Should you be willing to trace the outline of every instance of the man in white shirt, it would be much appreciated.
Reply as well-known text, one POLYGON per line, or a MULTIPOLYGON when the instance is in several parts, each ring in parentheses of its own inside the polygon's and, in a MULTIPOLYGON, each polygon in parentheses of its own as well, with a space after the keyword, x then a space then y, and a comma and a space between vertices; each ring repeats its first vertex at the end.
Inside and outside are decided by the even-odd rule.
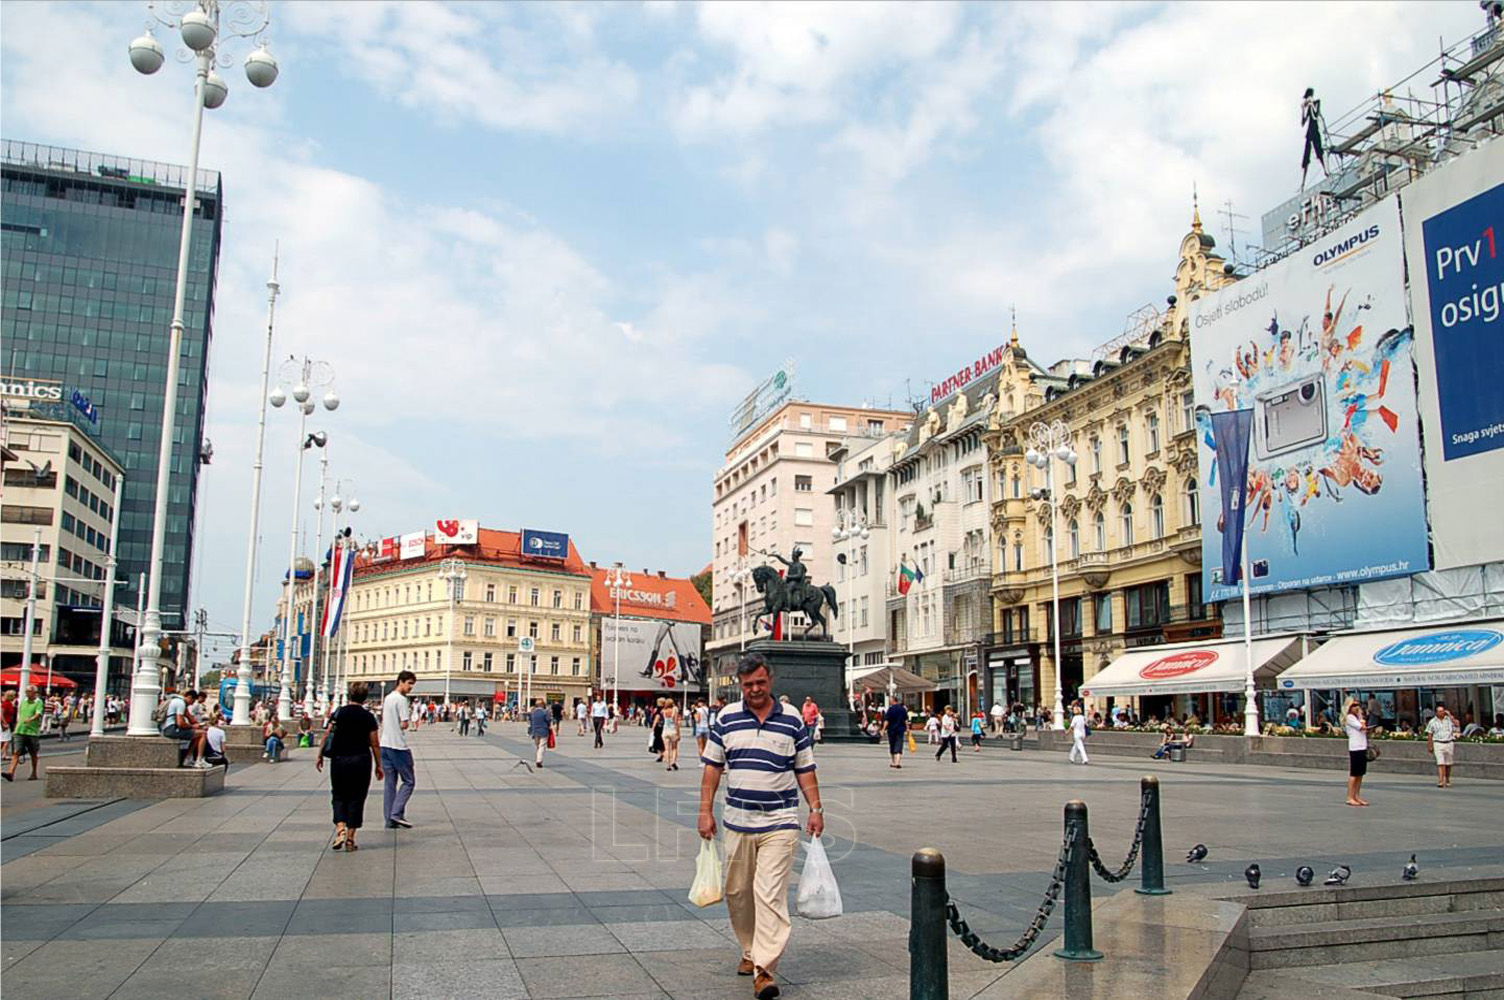
POLYGON ((1457 734, 1456 720, 1441 703, 1435 705, 1435 715, 1426 723, 1425 730, 1429 750, 1435 757, 1438 773, 1438 787, 1449 788, 1454 757, 1454 744, 1457 734))
POLYGON ((1006 709, 1001 701, 995 701, 989 712, 993 732, 995 735, 1003 731, 1006 713, 1006 709))
POLYGON ((1079 755, 1079 762, 1084 765, 1089 763, 1085 747, 1085 741, 1087 737, 1087 723, 1081 707, 1078 703, 1072 707, 1072 715, 1070 726, 1072 745, 1068 758, 1071 763, 1076 763, 1079 755))
POLYGON ((608 704, 605 699, 603 694, 599 694, 592 704, 590 711, 594 734, 594 748, 603 748, 603 732, 610 713, 608 704))
POLYGON ((576 702, 575 709, 578 731, 577 733, 580 737, 586 735, 587 727, 587 720, 589 716, 590 708, 587 699, 581 699, 576 702))
POLYGON ((385 773, 384 796, 384 814, 387 828, 412 828, 412 824, 405 819, 405 809, 414 789, 415 779, 412 754, 404 733, 410 728, 411 710, 407 696, 416 682, 416 676, 412 671, 404 670, 398 673, 396 686, 383 701, 380 729, 381 762, 385 773))

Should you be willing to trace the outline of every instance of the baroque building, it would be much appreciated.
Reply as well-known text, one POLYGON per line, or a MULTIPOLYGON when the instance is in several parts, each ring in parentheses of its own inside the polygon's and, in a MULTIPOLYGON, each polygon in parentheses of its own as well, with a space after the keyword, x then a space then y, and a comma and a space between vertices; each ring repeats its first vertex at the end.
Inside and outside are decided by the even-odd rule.
POLYGON ((1181 245, 1173 288, 1165 310, 1141 309, 1125 334, 1099 349, 1091 360, 1067 359, 1041 370, 1015 342, 996 383, 1001 402, 984 436, 995 494, 991 507, 993 630, 984 652, 987 701, 1053 706, 1057 671, 1067 705, 1086 681, 1127 648, 1221 635, 1219 609, 1203 600, 1200 569, 1201 535, 1195 411, 1191 387, 1188 305, 1199 296, 1236 280, 1203 228, 1198 210, 1181 245), (1046 473, 1025 461, 1032 425, 1059 421, 1068 428, 1076 463, 1055 463, 1055 497, 1046 494, 1046 473), (1061 656, 1057 665, 1053 651, 1052 542, 1059 570, 1061 656), (1051 537, 1051 503, 1058 503, 1059 540, 1051 537))

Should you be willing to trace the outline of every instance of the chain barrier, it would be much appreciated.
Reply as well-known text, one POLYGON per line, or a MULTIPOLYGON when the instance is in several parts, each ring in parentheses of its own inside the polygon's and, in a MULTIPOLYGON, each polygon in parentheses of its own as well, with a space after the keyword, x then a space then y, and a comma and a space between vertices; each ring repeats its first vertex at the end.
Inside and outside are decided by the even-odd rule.
POLYGON ((1032 922, 1015 943, 1010 948, 1000 949, 984 943, 962 917, 953 898, 947 898, 946 912, 949 926, 967 948, 983 960, 996 963, 1013 961, 1023 956, 1034 944, 1044 929, 1062 891, 1066 872, 1072 858, 1073 829, 1067 831, 1047 890, 1032 922))
POLYGON ((1087 839, 1088 855, 1091 866, 1102 879, 1109 883, 1121 882, 1132 872, 1141 850, 1143 834, 1151 803, 1151 793, 1146 787, 1141 794, 1141 806, 1131 846, 1125 861, 1116 872, 1107 869, 1090 838, 1087 839))

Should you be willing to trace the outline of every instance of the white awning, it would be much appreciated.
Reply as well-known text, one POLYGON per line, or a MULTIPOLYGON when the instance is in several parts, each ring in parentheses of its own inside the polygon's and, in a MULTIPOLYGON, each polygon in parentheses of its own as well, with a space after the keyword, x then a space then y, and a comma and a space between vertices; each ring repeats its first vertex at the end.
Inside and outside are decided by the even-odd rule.
MULTIPOLYGON (((1243 640, 1227 639, 1215 642, 1163 645, 1135 649, 1120 656, 1096 675, 1086 680, 1079 692, 1084 696, 1128 696, 1241 692, 1245 689, 1246 662, 1243 640)), ((1301 656, 1299 636, 1283 635, 1253 639, 1252 650, 1256 683, 1269 681, 1301 656)))
POLYGON ((1504 685, 1504 620, 1481 622, 1457 622, 1429 627, 1337 634, 1280 677, 1280 688, 1390 689, 1458 685, 1504 685))
POLYGON ((853 674, 849 684, 851 688, 863 687, 878 691, 886 692, 891 681, 896 691, 906 693, 934 692, 939 689, 937 684, 915 673, 895 664, 888 664, 859 670, 853 674))

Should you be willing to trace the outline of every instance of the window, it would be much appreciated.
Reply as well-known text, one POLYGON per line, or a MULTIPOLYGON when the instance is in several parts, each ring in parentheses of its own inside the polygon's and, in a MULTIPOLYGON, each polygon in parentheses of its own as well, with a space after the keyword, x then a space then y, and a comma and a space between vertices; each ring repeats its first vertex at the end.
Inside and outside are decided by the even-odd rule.
POLYGON ((807 508, 795 508, 794 515, 794 525, 797 527, 812 527, 814 524, 814 513, 813 509, 807 508))
POLYGON ((799 425, 801 429, 812 429, 812 416, 807 413, 801 413, 799 416, 799 425))
POLYGON ((1148 450, 1151 454, 1160 451, 1160 421, 1157 413, 1150 413, 1147 417, 1146 422, 1148 450))
POLYGON ((584 600, 584 591, 575 591, 573 598, 574 610, 583 610, 584 600))
POLYGON ((1118 461, 1120 465, 1126 465, 1130 463, 1131 456, 1129 427, 1125 424, 1118 425, 1118 461))
POLYGON ((467 636, 473 636, 475 633, 475 618, 472 616, 465 616, 463 620, 463 634, 467 636))
POLYGON ((1024 547, 1022 542, 1015 542, 1013 549, 1014 572, 1022 572, 1024 569, 1024 547))
POLYGON ((1126 546, 1134 543, 1133 509, 1131 503, 1126 502, 1121 505, 1120 512, 1120 524, 1122 544, 1126 546))
POLYGON ((516 654, 512 653, 505 654, 504 669, 506 673, 512 673, 516 671, 516 654))
POLYGON ((486 617, 483 622, 483 635, 487 637, 494 637, 496 633, 496 619, 492 617, 486 617))
POLYGON ((1207 609, 1203 601, 1202 576, 1198 573, 1186 576, 1188 616, 1191 620, 1198 620, 1207 617, 1207 609))
POLYGON ((795 458, 813 458, 815 453, 813 442, 796 442, 795 447, 795 458))
POLYGON ((552 606, 556 609, 561 609, 563 606, 563 594, 561 590, 555 589, 552 594, 552 606))
POLYGON ((1098 594, 1095 598, 1095 616, 1094 633, 1098 635, 1107 635, 1112 633, 1112 607, 1110 594, 1098 594))
MULTIPOLYGON (((473 666, 473 653, 469 651, 465 651, 462 655, 462 671, 471 671, 473 666)), ((428 655, 425 650, 425 661, 428 655)))
POLYGON ((813 487, 812 476, 806 475, 796 475, 794 478, 794 488, 796 492, 813 492, 813 487))
POLYGON ((1200 524, 1199 498, 1199 490, 1198 483, 1195 477, 1189 477, 1186 482, 1184 490, 1186 523, 1193 526, 1200 524))
POLYGON ((843 416, 832 416, 828 418, 828 427, 831 432, 838 433, 845 433, 848 428, 847 419, 843 416))
POLYGON ((963 503, 968 503, 980 502, 983 498, 983 471, 981 466, 976 466, 962 471, 963 491, 963 503))
POLYGON ((539 635, 539 623, 536 621, 530 621, 528 625, 529 629, 529 637, 536 639, 539 635))
POLYGON ((1163 537, 1165 529, 1164 512, 1162 497, 1157 493, 1152 495, 1150 501, 1151 537, 1157 539, 1163 537))
POLYGON ((571 663, 571 672, 573 676, 580 676, 582 672, 582 659, 579 657, 573 657, 571 663))
POLYGON ((577 622, 572 628, 572 641, 577 644, 583 641, 583 626, 577 622))
POLYGON ((506 637, 514 639, 517 635, 517 619, 509 618, 506 623, 505 630, 506 637))
POLYGON ((518 587, 514 584, 509 584, 507 590, 507 602, 511 604, 518 604, 518 587))
POLYGON ((1090 440, 1090 448, 1093 466, 1093 474, 1101 474, 1102 468, 1101 439, 1094 435, 1090 440))
POLYGON ((493 583, 486 583, 484 599, 487 603, 494 603, 496 599, 496 585, 493 583))
POLYGON ((541 593, 539 587, 534 587, 530 589, 530 605, 535 607, 540 605, 540 601, 541 593))
POLYGON ((550 623, 550 641, 557 642, 561 640, 561 624, 557 622, 550 623))
POLYGON ((1156 627, 1169 621, 1169 594, 1168 581, 1161 581, 1136 587, 1127 588, 1123 591, 1125 600, 1126 628, 1156 627))
POLYGON ((1073 518, 1069 521, 1068 528, 1069 550, 1071 560, 1080 557, 1080 535, 1079 524, 1077 520, 1073 518))
POLYGON ((432 618, 425 618, 425 636, 432 635, 432 618))
POLYGON ((882 420, 878 419, 867 419, 867 432, 869 436, 881 436, 885 428, 882 420))
POLYGON ((1093 523, 1094 533, 1095 550, 1099 552, 1107 551, 1106 539, 1105 518, 1100 511, 1095 514, 1093 523))
POLYGON ((493 652, 484 652, 482 659, 482 671, 489 673, 494 671, 493 652))
POLYGON ((550 656, 550 674, 555 675, 559 673, 560 656, 550 656))
POLYGON ((1011 496, 1015 499, 1021 498, 1022 494, 1022 483, 1020 475, 1015 471, 1011 478, 1011 496))
POLYGON ((1187 391, 1181 394, 1181 423, 1179 428, 1181 432, 1188 432, 1193 430, 1195 426, 1195 412, 1194 395, 1192 391, 1187 391))

